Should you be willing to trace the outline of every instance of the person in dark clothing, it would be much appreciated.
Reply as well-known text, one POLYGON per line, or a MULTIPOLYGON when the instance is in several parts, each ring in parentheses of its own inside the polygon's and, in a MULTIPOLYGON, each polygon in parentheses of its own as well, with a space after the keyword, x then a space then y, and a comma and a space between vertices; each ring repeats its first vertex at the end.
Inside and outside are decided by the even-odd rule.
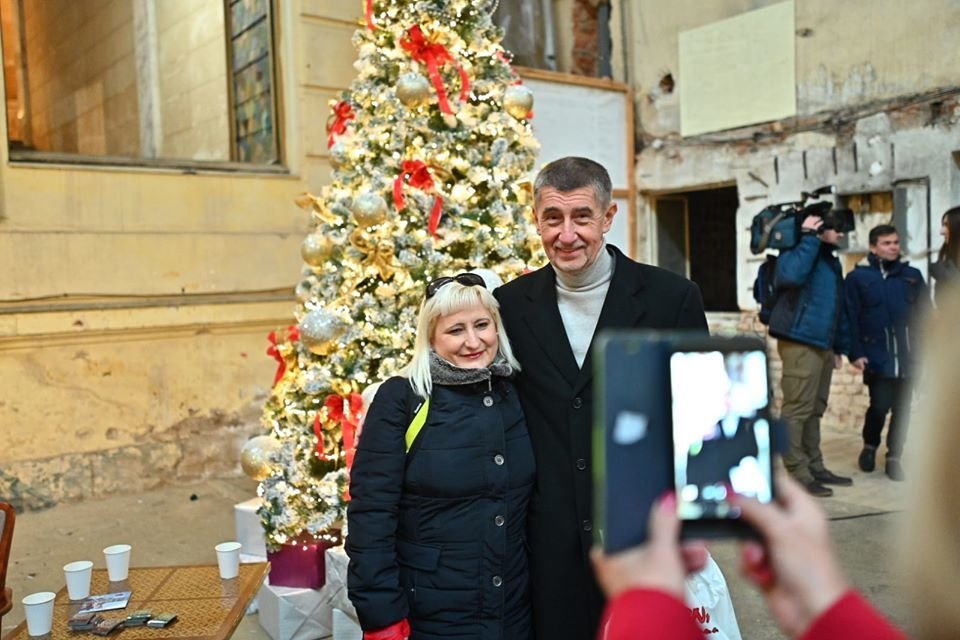
POLYGON ((863 428, 864 446, 858 458, 858 466, 867 473, 874 470, 876 453, 888 412, 891 416, 887 439, 886 473, 892 480, 903 480, 903 473, 900 461, 909 420, 910 398, 910 381, 917 337, 910 332, 916 316, 929 305, 929 296, 922 274, 901 259, 899 237, 895 227, 884 224, 873 228, 869 235, 870 253, 865 264, 859 265, 848 274, 844 285, 846 309, 851 325, 851 344, 849 358, 854 367, 863 372, 863 379, 869 390, 870 404, 865 416, 863 428))
POLYGON ((440 640, 530 640, 532 633, 527 554, 525 548, 528 504, 535 480, 535 459, 517 392, 510 378, 520 369, 506 338, 497 303, 479 275, 469 273, 431 281, 419 315, 414 355, 403 376, 388 379, 379 389, 368 411, 351 474, 348 536, 344 545, 349 556, 348 595, 356 610, 366 640, 440 640), (426 401, 426 420, 418 433, 414 427, 426 401))
POLYGON ((954 282, 960 281, 960 207, 954 207, 944 213, 941 222, 941 234, 944 238, 937 262, 931 265, 930 270, 931 278, 937 282, 933 293, 938 307, 943 297, 943 292, 952 286, 954 282))
POLYGON ((692 282, 666 270, 633 261, 604 241, 617 209, 609 175, 601 165, 589 159, 570 157, 550 162, 537 177, 533 190, 537 230, 550 264, 498 288, 495 293, 502 305, 504 322, 523 369, 516 380, 537 460, 537 480, 528 515, 532 597, 535 635, 538 640, 593 640, 603 605, 603 597, 595 580, 588 556, 593 540, 592 430, 593 408, 593 367, 590 347, 598 330, 614 328, 688 329, 708 333, 699 287, 692 282))
POLYGON ((833 490, 828 485, 850 486, 853 479, 833 473, 825 467, 820 446, 820 420, 827 407, 833 369, 842 366, 841 355, 849 350, 849 329, 844 309, 842 268, 834 252, 842 234, 836 230, 823 228, 823 218, 811 214, 803 221, 801 241, 794 247, 781 252, 777 262, 774 284, 777 296, 770 318, 769 331, 778 341, 777 348, 783 364, 781 384, 783 395, 781 417, 787 421, 790 432, 790 449, 783 457, 786 468, 811 494, 821 497, 833 495, 833 490))

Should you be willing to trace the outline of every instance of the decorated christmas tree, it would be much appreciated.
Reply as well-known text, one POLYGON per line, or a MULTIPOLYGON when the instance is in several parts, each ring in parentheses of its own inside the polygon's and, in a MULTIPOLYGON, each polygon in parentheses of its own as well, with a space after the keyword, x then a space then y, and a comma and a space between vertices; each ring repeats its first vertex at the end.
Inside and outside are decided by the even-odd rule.
POLYGON ((305 265, 297 292, 296 324, 271 334, 270 353, 279 361, 276 380, 262 418, 270 433, 248 443, 242 460, 246 471, 261 481, 259 492, 265 501, 259 513, 270 548, 306 537, 321 539, 344 524, 348 494, 348 469, 355 447, 364 389, 395 374, 408 361, 414 340, 416 314, 427 282, 440 275, 488 268, 506 282, 542 260, 532 225, 530 176, 538 147, 530 129, 532 95, 520 82, 499 42, 503 34, 492 22, 495 0, 364 0, 365 23, 355 34, 357 79, 332 107, 328 128, 334 179, 318 196, 305 194, 297 203, 311 212, 312 230, 301 246, 305 265))

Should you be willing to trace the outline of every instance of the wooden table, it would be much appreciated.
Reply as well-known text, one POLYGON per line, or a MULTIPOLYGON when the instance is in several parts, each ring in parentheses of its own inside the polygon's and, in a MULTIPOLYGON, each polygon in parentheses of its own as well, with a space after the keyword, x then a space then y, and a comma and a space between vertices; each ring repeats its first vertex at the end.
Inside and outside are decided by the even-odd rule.
MULTIPOLYGON (((102 612, 104 618, 123 618, 134 609, 151 609, 155 615, 164 612, 177 613, 178 619, 166 628, 137 627, 127 628, 114 632, 109 638, 118 636, 118 640, 225 640, 230 638, 243 616, 247 607, 262 585, 269 568, 269 563, 240 564, 239 577, 229 580, 221 580, 217 566, 181 566, 138 568, 130 568, 128 580, 121 582, 108 582, 106 569, 94 569, 90 586, 92 595, 121 591, 132 591, 127 608, 102 612)), ((52 632, 40 638, 47 640, 91 640, 101 638, 90 632, 70 632, 66 621, 79 610, 79 603, 70 602, 65 587, 58 592, 55 602, 52 632)), ((7 635, 3 640, 29 640, 24 621, 7 635)))

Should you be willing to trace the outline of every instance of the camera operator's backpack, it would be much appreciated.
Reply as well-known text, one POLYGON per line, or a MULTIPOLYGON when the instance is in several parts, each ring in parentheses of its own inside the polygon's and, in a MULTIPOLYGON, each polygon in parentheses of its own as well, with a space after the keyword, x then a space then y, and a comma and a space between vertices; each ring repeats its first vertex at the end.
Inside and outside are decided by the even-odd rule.
POLYGON ((774 286, 774 280, 778 255, 768 254, 763 263, 759 266, 755 280, 753 284, 753 292, 754 298, 759 304, 759 309, 758 318, 765 325, 769 324, 771 314, 776 301, 776 292, 774 286))
POLYGON ((794 206, 786 206, 774 205, 765 208, 756 214, 752 220, 750 230, 751 236, 750 249, 753 254, 758 254, 769 249, 789 249, 799 243, 801 232, 801 221, 794 206))

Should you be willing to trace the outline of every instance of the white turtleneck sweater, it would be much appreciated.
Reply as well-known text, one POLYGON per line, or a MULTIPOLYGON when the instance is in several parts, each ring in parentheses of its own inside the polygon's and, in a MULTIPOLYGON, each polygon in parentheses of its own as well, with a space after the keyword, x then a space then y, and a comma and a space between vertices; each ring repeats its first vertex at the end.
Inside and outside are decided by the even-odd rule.
POLYGON ((579 274, 570 274, 561 272, 555 269, 558 307, 568 339, 578 366, 582 366, 593 337, 614 270, 615 260, 613 255, 604 244, 593 264, 579 274))

